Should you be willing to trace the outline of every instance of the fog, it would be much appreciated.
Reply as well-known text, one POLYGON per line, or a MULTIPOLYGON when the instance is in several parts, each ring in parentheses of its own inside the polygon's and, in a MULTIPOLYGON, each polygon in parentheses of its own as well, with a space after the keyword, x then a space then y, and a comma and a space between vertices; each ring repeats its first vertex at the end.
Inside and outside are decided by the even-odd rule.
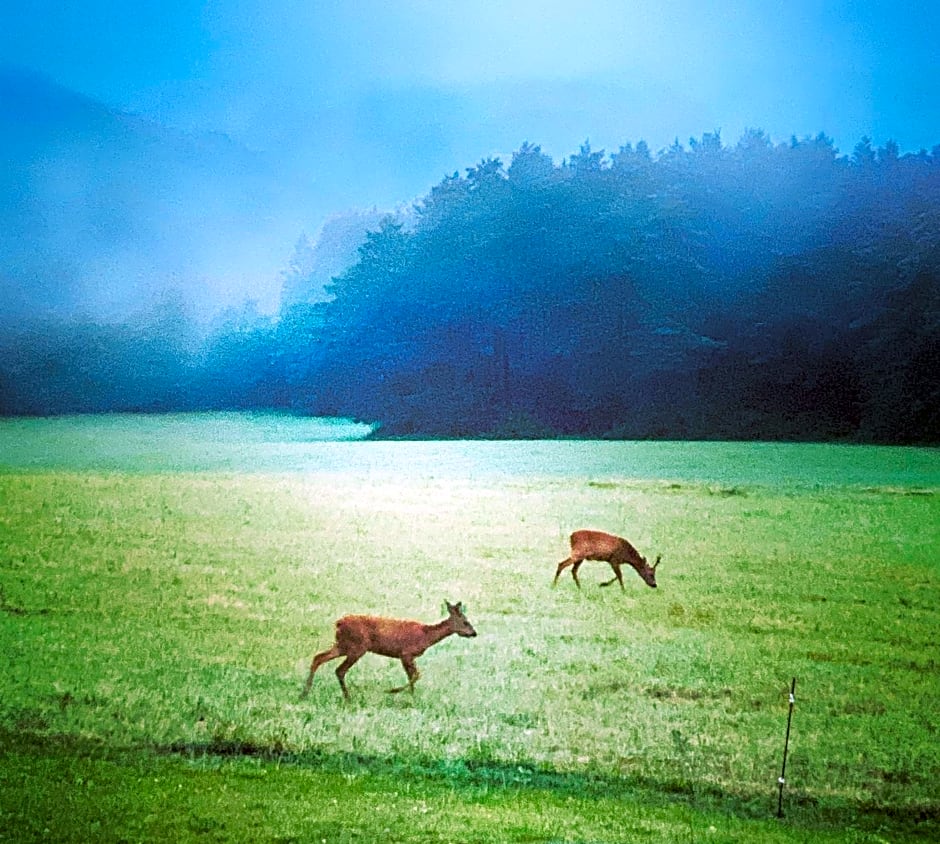
POLYGON ((824 132, 844 156, 865 136, 877 147, 896 140, 902 153, 930 149, 940 136, 938 48, 920 8, 901 5, 794 2, 778 8, 753 0, 704 7, 689 0, 623 3, 588 0, 574 13, 525 0, 452 4, 410 0, 390 6, 373 0, 311 6, 284 1, 161 5, 159 11, 98 0, 73 6, 41 0, 9 11, 0 35, 0 150, 8 164, 0 175, 0 281, 8 315, 36 310, 115 318, 177 287, 201 318, 252 299, 262 313, 274 313, 295 242, 304 235, 314 243, 327 218, 362 209, 395 209, 420 199, 443 177, 492 155, 507 159, 525 141, 536 143, 557 162, 576 152, 583 140, 610 152, 643 141, 654 154, 709 132, 733 141, 757 127, 778 144, 824 132))
POLYGON ((0 179, 2 230, 0 237, 4 310, 8 320, 42 314, 114 320, 150 306, 170 289, 180 292, 198 316, 205 318, 225 306, 253 298, 262 310, 273 312, 279 303, 278 272, 284 265, 306 209, 302 196, 260 156, 221 136, 190 136, 107 108, 34 75, 7 70, 0 73, 0 146, 7 164, 0 179))
POLYGON ((757 129, 728 145, 714 132, 654 155, 641 143, 609 155, 586 144, 560 163, 529 142, 514 152, 508 165, 491 157, 443 179, 415 203, 394 214, 352 213, 331 216, 316 239, 299 238, 282 278, 280 308, 267 314, 253 304, 227 308, 202 329, 187 313, 188 302, 172 297, 112 328, 72 319, 53 324, 23 319, 0 339, 1 412, 9 414, 262 408, 375 422, 380 437, 590 437, 692 439, 805 439, 897 443, 934 442, 940 425, 940 145, 930 153, 901 155, 893 143, 876 149, 865 138, 845 157, 825 135, 778 145, 757 129))
POLYGON ((333 6, 253 2, 161 5, 159 14, 100 0, 74 7, 44 1, 13 10, 0 36, 0 330, 0 413, 265 407, 367 418, 388 435, 544 435, 820 438, 894 442, 931 439, 938 233, 939 50, 919 10, 899 5, 729 2, 721 10, 682 0, 625 4, 596 0, 562 12, 525 0, 502 3, 360 2, 333 6), (566 401, 591 408, 566 415, 566 401))

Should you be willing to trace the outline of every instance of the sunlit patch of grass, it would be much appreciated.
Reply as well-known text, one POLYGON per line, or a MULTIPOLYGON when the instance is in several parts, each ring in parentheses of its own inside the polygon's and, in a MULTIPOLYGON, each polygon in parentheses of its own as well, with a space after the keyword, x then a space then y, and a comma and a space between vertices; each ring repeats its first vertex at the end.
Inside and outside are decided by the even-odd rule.
MULTIPOLYGON (((449 840, 525 840, 524 825, 537 840, 629 840, 631 824, 656 840, 690 840, 684 816, 702 838, 711 825, 728 840, 774 840, 771 827, 748 839, 748 824, 772 811, 791 676, 799 678, 788 786, 793 839, 783 827, 778 840, 839 840, 844 831, 825 818, 873 817, 892 839, 936 828, 937 727, 938 497, 847 487, 827 488, 595 478, 572 471, 567 476, 458 478, 420 472, 365 486, 360 474, 173 474, 11 473, 1 476, 0 630, 3 663, 0 729, 38 743, 14 792, 54 771, 44 800, 70 799, 62 767, 81 768, 69 753, 49 749, 61 739, 143 754, 120 759, 115 770, 155 766, 176 785, 193 773, 145 755, 152 749, 231 761, 192 774, 209 791, 221 770, 227 787, 261 800, 245 783, 278 782, 286 800, 277 828, 284 837, 322 829, 286 808, 288 791, 316 782, 342 800, 330 767, 359 759, 355 783, 374 775, 377 792, 400 794, 386 820, 341 805, 322 813, 374 837, 380 821, 402 830, 404 821, 452 810, 473 818, 473 830, 449 840), (415 695, 387 695, 405 676, 398 662, 369 654, 347 676, 353 701, 344 703, 330 663, 321 670, 306 701, 298 700, 311 656, 331 643, 335 618, 349 612, 370 612, 437 621, 443 600, 463 600, 480 637, 447 639, 422 656, 415 695), (610 574, 606 563, 585 563, 580 592, 569 577, 550 587, 571 529, 596 526, 626 535, 645 553, 663 553, 657 591, 625 571, 626 591, 596 586, 610 574), (598 801, 592 782, 633 791, 618 804, 631 823, 589 822, 587 801, 598 801), (500 787, 530 788, 541 782, 548 790, 516 795, 522 813, 515 839, 498 836, 510 802, 500 787), (457 791, 433 794, 435 776, 457 791), (542 804, 552 823, 537 821, 533 808, 542 804)), ((187 836, 237 837, 225 816, 199 800, 181 807, 185 822, 134 817, 134 836, 147 837, 148 824, 187 836)), ((117 806, 130 797, 100 758, 79 776, 106 779, 117 806)), ((142 790, 143 805, 164 792, 142 790)))

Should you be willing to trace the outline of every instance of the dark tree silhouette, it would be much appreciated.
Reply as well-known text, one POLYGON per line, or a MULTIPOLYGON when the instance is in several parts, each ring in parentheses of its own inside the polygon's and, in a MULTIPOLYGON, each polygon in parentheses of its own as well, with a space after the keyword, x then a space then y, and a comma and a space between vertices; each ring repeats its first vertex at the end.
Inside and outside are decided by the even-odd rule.
POLYGON ((0 338, 0 411, 7 413, 200 407, 285 407, 304 413, 352 416, 380 423, 379 436, 564 436, 823 439, 910 443, 937 442, 940 251, 940 148, 904 155, 893 140, 877 150, 866 137, 845 157, 824 133, 775 145, 761 129, 748 129, 734 145, 725 145, 717 131, 652 154, 643 140, 607 156, 586 143, 559 165, 529 141, 514 153, 508 167, 492 156, 440 180, 408 215, 374 223, 353 260, 325 285, 315 247, 301 240, 284 280, 290 291, 277 321, 246 313, 224 319, 200 347, 149 320, 136 327, 22 325, 0 338))

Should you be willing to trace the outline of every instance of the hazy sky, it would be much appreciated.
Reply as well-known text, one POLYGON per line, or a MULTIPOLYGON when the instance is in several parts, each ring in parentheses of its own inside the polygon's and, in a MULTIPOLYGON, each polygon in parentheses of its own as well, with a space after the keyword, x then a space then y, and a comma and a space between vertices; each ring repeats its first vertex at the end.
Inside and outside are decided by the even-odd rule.
POLYGON ((274 308, 292 244, 303 230, 314 237, 327 216, 354 208, 390 209, 421 197, 444 176, 471 166, 487 155, 500 155, 506 165, 524 141, 540 144, 558 163, 588 138, 593 148, 614 152, 624 143, 645 140, 653 151, 718 130, 725 144, 735 144, 746 128, 763 129, 776 143, 826 132, 845 154, 865 135, 878 147, 893 138, 904 152, 940 145, 940 6, 936 2, 813 0, 583 0, 558 5, 548 0, 207 0, 82 0, 32 0, 7 7, 0 28, 0 62, 29 68, 114 108, 185 130, 219 132, 266 154, 280 183, 298 191, 299 201, 262 236, 252 228, 238 274, 218 267, 211 286, 236 299, 245 293, 274 308))
MULTIPOLYGON (((496 152, 506 156, 528 139, 559 160, 589 138, 594 148, 614 151, 626 141, 646 140, 653 150, 719 129, 725 143, 734 143, 746 128, 762 128, 777 142, 825 131, 845 153, 866 134, 878 145, 895 138, 904 152, 940 145, 940 6, 932 2, 721 0, 592 0, 559 4, 544 0, 477 1, 419 0, 318 2, 314 0, 165 0, 57 2, 36 0, 9 7, 0 34, 0 60, 40 70, 60 83, 112 105, 177 126, 222 131, 259 148, 283 153, 315 169, 338 161, 376 179, 374 202, 408 200, 444 175, 496 152)), ((350 187, 358 201, 368 201, 362 187, 350 187)))

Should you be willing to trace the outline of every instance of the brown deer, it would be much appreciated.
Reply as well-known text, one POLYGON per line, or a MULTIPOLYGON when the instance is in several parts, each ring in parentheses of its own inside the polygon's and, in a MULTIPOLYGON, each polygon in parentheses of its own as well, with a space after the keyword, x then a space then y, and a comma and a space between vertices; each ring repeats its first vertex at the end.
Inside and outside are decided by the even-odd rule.
POLYGON ((616 577, 599 584, 606 587, 617 580, 624 591, 624 586, 621 571, 621 565, 631 565, 648 586, 656 589, 655 571, 662 558, 658 556, 652 568, 647 562, 627 540, 604 532, 591 530, 578 530, 570 535, 571 555, 558 565, 553 583, 554 586, 563 570, 570 566, 573 578, 579 589, 578 570, 584 560, 606 561, 610 564, 616 577))
POLYGON ((428 625, 417 621, 393 619, 367 615, 350 615, 340 618, 336 623, 335 645, 331 648, 314 656, 301 699, 309 693, 316 670, 324 663, 342 656, 346 658, 335 671, 345 699, 350 700, 344 677, 349 670, 365 653, 370 652, 400 660, 408 678, 407 685, 389 690, 393 694, 408 688, 413 693, 415 683, 420 675, 415 663, 416 658, 424 653, 429 647, 454 634, 464 637, 475 637, 477 633, 466 617, 461 601, 454 605, 445 602, 449 617, 436 624, 428 625))

